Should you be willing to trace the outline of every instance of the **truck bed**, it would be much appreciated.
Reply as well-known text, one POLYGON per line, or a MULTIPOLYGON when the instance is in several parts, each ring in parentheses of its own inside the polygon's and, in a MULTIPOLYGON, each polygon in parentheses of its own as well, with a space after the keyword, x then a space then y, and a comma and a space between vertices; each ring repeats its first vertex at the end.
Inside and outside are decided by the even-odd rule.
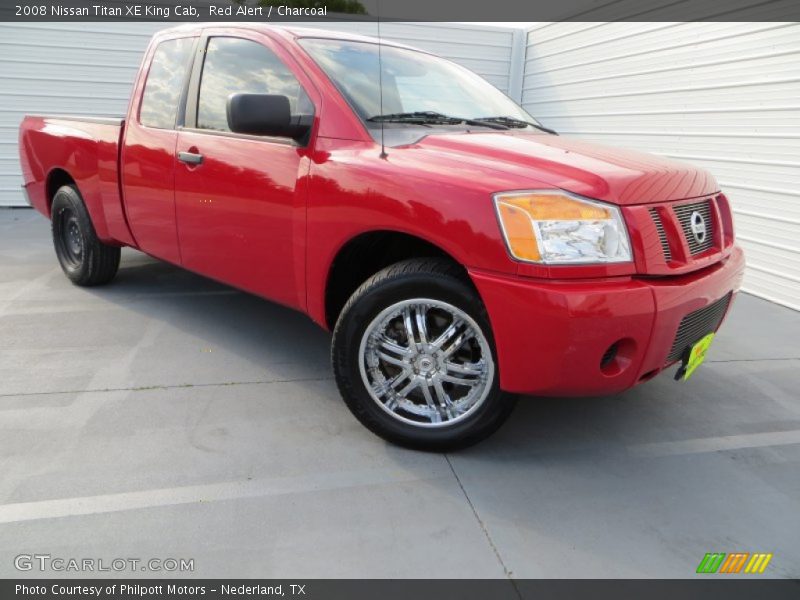
POLYGON ((49 218, 51 193, 62 185, 74 182, 80 189, 99 238, 108 243, 133 244, 125 216, 120 194, 119 169, 119 149, 125 125, 124 117, 72 115, 27 115, 21 124, 19 141, 24 191, 30 204, 49 218))
POLYGON ((43 119, 49 121, 63 121, 87 123, 120 127, 124 125, 125 120, 125 116, 97 116, 75 115, 45 115, 31 114, 24 118, 34 118, 43 119))

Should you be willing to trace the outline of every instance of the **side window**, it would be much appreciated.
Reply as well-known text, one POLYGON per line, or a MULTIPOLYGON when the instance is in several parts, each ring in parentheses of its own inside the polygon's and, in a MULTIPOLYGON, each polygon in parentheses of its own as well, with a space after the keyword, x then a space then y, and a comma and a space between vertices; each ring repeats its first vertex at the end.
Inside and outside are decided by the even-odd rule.
POLYGON ((289 98, 292 115, 299 120, 304 116, 313 114, 313 105, 296 78, 272 51, 257 42, 238 38, 215 37, 210 39, 207 48, 200 83, 197 116, 197 128, 221 131, 230 131, 227 122, 226 106, 228 97, 235 93, 252 93, 285 95, 289 98))
POLYGON ((140 123, 145 126, 170 129, 174 128, 178 109, 185 79, 189 65, 195 38, 181 38, 163 42, 159 44, 154 54, 145 86, 140 111, 140 123))

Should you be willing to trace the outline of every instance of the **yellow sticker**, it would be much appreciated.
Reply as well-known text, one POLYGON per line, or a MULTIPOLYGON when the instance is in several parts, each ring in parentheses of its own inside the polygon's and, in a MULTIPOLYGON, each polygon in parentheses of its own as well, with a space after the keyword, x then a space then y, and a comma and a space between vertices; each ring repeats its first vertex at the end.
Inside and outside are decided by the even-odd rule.
POLYGON ((693 373, 703 362, 705 360, 706 354, 715 336, 715 333, 710 333, 694 344, 690 351, 685 372, 683 376, 683 381, 688 380, 693 373))

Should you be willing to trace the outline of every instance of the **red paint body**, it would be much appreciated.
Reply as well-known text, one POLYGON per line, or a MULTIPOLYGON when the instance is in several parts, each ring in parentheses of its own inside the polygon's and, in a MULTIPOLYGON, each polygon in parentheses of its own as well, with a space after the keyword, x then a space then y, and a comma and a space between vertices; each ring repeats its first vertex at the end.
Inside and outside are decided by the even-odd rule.
POLYGON ((739 288, 744 266, 742 251, 734 244, 730 208, 711 175, 690 165, 550 135, 509 130, 433 135, 407 146, 389 149, 387 158, 338 91, 296 41, 297 32, 255 26, 183 27, 158 34, 151 44, 134 88, 127 118, 119 126, 53 117, 26 117, 20 132, 20 150, 26 190, 33 206, 49 216, 51 180, 63 171, 77 184, 101 240, 131 247, 307 313, 326 328, 325 296, 333 261, 346 243, 361 234, 376 231, 404 232, 433 244, 466 267, 487 307, 496 343, 502 389, 564 396, 619 392, 662 370, 681 318, 739 288), (315 121, 308 146, 188 130, 154 130, 138 123, 139 101, 155 44, 165 39, 208 34, 245 37, 270 47, 291 69, 315 105, 315 121), (599 266, 548 266, 515 262, 506 251, 491 199, 495 192, 528 189, 560 189, 622 206, 634 253, 634 262, 599 266), (711 198, 715 237, 712 249, 692 257, 670 208, 674 203, 711 198), (673 244, 672 261, 666 262, 649 208, 656 207, 673 244), (598 363, 610 343, 626 339, 613 368, 602 371, 598 363), (176 161, 178 151, 201 152, 206 158, 201 166, 176 161))

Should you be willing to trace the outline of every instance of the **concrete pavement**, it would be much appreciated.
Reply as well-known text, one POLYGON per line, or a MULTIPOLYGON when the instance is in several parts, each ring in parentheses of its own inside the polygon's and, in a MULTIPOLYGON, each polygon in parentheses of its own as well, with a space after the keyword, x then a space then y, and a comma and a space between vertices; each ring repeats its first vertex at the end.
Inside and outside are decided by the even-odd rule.
MULTIPOLYGON (((688 384, 677 384, 666 374, 632 391, 606 399, 522 399, 510 421, 490 441, 450 456, 414 452, 391 446, 359 426, 339 398, 328 363, 329 336, 299 314, 127 250, 117 280, 105 288, 83 289, 72 286, 60 271, 51 246, 47 220, 30 210, 0 210, 0 540, 0 577, 70 575, 15 570, 14 557, 27 552, 66 558, 194 558, 195 577, 662 577, 689 578, 706 552, 773 552, 767 577, 800 577, 800 314, 753 297, 740 295, 705 364, 688 384)), ((169 573, 122 572, 127 575, 163 576, 169 573)))

